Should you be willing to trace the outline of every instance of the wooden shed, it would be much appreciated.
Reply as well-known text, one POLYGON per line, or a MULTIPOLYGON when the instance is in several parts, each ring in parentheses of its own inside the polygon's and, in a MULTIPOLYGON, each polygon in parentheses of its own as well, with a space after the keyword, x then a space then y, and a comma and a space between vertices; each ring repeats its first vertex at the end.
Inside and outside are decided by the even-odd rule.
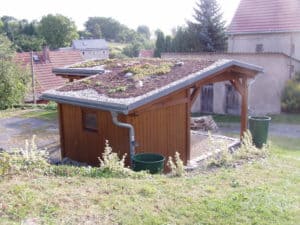
POLYGON ((225 81, 230 81, 242 96, 241 123, 241 132, 247 128, 248 80, 253 79, 262 68, 242 62, 230 60, 208 61, 186 60, 182 61, 150 59, 135 59, 131 60, 111 60, 86 62, 63 68, 57 68, 53 71, 58 75, 70 78, 79 77, 87 77, 83 79, 77 80, 55 90, 48 91, 43 94, 43 98, 58 102, 62 157, 66 157, 93 165, 99 165, 98 157, 103 153, 105 140, 109 140, 114 152, 131 156, 136 153, 147 152, 160 153, 166 157, 173 156, 176 151, 180 153, 181 157, 185 163, 190 159, 190 116, 191 106, 198 95, 202 86, 211 83, 225 81))

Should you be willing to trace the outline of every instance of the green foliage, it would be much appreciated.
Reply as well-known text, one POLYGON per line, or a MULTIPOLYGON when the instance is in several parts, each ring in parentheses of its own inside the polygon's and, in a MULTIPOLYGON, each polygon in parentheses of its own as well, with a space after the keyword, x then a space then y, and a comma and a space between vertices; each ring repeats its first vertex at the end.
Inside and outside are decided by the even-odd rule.
POLYGON ((75 24, 72 20, 62 15, 58 14, 54 15, 50 14, 48 15, 43 17, 40 22, 39 31, 41 35, 45 40, 47 44, 52 49, 56 49, 62 47, 70 46, 71 41, 78 38, 78 35, 75 24))
POLYGON ((45 110, 53 110, 51 111, 57 110, 57 103, 53 101, 49 101, 44 107, 45 110))
POLYGON ((154 56, 157 57, 161 57, 161 53, 165 51, 165 38, 164 33, 160 30, 158 30, 154 33, 156 33, 156 38, 155 49, 154 56))
POLYGON ((171 176, 176 177, 180 177, 184 176, 186 172, 185 171, 183 162, 180 157, 180 155, 177 151, 174 156, 175 160, 174 162, 173 159, 170 155, 168 159, 167 165, 169 168, 171 172, 170 173, 171 176))
POLYGON ((138 57, 140 50, 144 49, 143 48, 143 44, 139 42, 134 42, 130 44, 123 49, 122 53, 125 55, 129 57, 138 57))
POLYGON ((134 77, 137 79, 141 79, 146 76, 153 75, 162 75, 170 72, 173 65, 172 63, 168 62, 162 62, 162 63, 155 65, 145 63, 147 64, 143 64, 141 66, 140 64, 128 67, 122 72, 126 73, 129 72, 134 74, 134 77))
POLYGON ((12 149, 10 153, 5 153, 7 152, 0 153, 0 171, 2 171, 2 175, 4 175, 22 172, 33 172, 44 173, 48 169, 50 165, 48 161, 49 156, 47 151, 38 148, 35 141, 36 136, 33 134, 31 141, 25 140, 25 144, 23 148, 12 149))
POLYGON ((43 38, 35 36, 31 36, 23 34, 20 34, 15 40, 16 50, 20 52, 25 51, 25 52, 34 51, 41 51, 44 44, 45 44, 45 40, 43 38))
POLYGON ((20 104, 23 100, 27 89, 27 85, 29 81, 29 73, 25 70, 21 68, 18 64, 12 60, 11 55, 12 49, 9 41, 4 37, 0 35, 0 109, 5 109, 12 106, 16 104, 20 104))
POLYGON ((240 147, 233 155, 234 159, 241 159, 248 160, 258 158, 262 158, 266 157, 269 153, 268 150, 268 146, 264 145, 263 148, 256 148, 254 144, 253 145, 253 140, 251 132, 248 130, 245 132, 244 132, 240 147))
POLYGON ((148 26, 144 25, 141 25, 137 27, 137 33, 141 34, 142 35, 147 39, 149 40, 151 36, 150 30, 148 26))
POLYGON ((11 169, 11 158, 9 154, 5 152, 0 152, 0 177, 9 174, 9 173, 11 169))
POLYGON ((119 92, 123 92, 127 90, 127 86, 115 86, 117 87, 110 88, 108 92, 110 93, 110 94, 119 92))
POLYGON ((121 159, 118 157, 117 153, 113 152, 112 149, 109 145, 109 143, 107 139, 106 141, 104 151, 101 159, 99 156, 100 166, 99 170, 101 171, 108 176, 113 177, 138 177, 145 176, 146 173, 142 172, 137 173, 128 168, 125 167, 125 162, 126 154, 123 155, 121 159))
POLYGON ((188 22, 189 31, 194 40, 194 45, 193 49, 196 51, 205 51, 209 52, 220 51, 224 51, 226 48, 225 23, 222 19, 222 13, 220 12, 220 8, 216 0, 199 0, 196 4, 194 19, 195 19, 195 22, 188 22))
POLYGON ((228 146, 224 143, 215 144, 211 136, 209 136, 210 140, 210 148, 216 150, 214 149, 219 149, 219 152, 209 159, 207 163, 208 167, 226 167, 231 166, 240 161, 241 160, 251 160, 259 158, 263 158, 267 157, 269 153, 268 150, 268 146, 264 146, 260 149, 254 146, 251 133, 248 129, 243 135, 240 148, 237 149, 232 152, 228 151, 228 146))
POLYGON ((13 45, 17 51, 21 52, 26 51, 37 51, 41 50, 43 45, 45 42, 43 38, 39 36, 37 29, 38 25, 38 22, 36 21, 29 22, 25 19, 21 20, 17 20, 16 18, 7 16, 2 16, 0 22, 2 25, 2 29, 0 28, 4 34, 6 34, 9 39, 13 44, 13 45))
POLYGON ((300 72, 298 73, 296 73, 295 77, 292 79, 287 81, 287 82, 283 91, 281 99, 281 103, 283 111, 290 112, 295 112, 299 113, 300 111, 300 72))
POLYGON ((5 59, 10 58, 11 58, 14 52, 14 50, 12 44, 9 39, 5 36, 0 34, 0 58, 1 60, 5 58, 5 59))
POLYGON ((117 40, 117 37, 119 33, 120 33, 122 29, 122 25, 117 21, 111 18, 99 17, 89 17, 85 24, 86 30, 86 31, 90 33, 93 38, 104 38, 107 40, 117 40))
POLYGON ((125 168, 125 162, 126 154, 123 155, 121 159, 118 157, 117 153, 112 152, 112 148, 109 145, 108 139, 107 141, 106 139, 104 151, 102 155, 102 158, 99 157, 100 165, 100 169, 104 171, 109 171, 112 173, 116 173, 120 172, 123 173, 125 168))

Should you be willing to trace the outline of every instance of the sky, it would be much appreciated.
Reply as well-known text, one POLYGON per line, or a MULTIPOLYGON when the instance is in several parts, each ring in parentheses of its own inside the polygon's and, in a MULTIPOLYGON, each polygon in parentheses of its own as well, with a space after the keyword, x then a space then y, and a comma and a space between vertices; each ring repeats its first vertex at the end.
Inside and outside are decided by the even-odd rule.
MULTIPOLYGON (((194 13, 193 9, 197 0, 105 0, 80 0, 76 1, 68 0, 12 0, 2 1, 0 8, 0 16, 7 15, 12 16, 18 19, 26 19, 30 21, 35 19, 40 20, 44 15, 51 14, 61 14, 70 18, 74 21, 78 29, 80 30, 84 29, 84 24, 88 17, 98 16, 111 17, 117 20, 121 23, 133 29, 136 29, 138 25, 146 25, 153 31, 159 28, 167 34, 171 33, 172 28, 185 24, 185 20, 191 20, 194 13)), ((240 0, 217 0, 223 13, 223 19, 229 24, 239 3, 240 0)))

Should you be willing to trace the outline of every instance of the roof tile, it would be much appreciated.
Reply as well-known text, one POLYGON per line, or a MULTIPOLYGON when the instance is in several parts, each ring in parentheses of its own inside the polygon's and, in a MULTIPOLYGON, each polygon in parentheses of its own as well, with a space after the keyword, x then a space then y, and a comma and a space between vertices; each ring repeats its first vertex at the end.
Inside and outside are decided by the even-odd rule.
POLYGON ((241 0, 240 4, 230 25, 228 31, 229 34, 244 33, 277 32, 287 32, 300 31, 300 0, 241 0))

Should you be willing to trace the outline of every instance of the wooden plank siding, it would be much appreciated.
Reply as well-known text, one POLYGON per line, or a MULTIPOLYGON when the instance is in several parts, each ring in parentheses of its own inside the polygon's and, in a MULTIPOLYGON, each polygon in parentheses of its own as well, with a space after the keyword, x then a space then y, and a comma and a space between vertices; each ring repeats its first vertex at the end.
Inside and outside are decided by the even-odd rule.
POLYGON ((187 134, 187 113, 189 109, 188 105, 188 101, 182 100, 179 99, 187 99, 186 91, 184 90, 179 93, 172 95, 160 102, 152 105, 146 105, 135 111, 138 113, 133 113, 127 117, 127 122, 133 125, 135 129, 136 141, 138 145, 136 148, 136 153, 150 152, 163 154, 166 158, 169 156, 174 156, 175 152, 179 152, 184 162, 187 162, 187 148, 189 141, 189 134, 187 134), (162 106, 157 108, 157 104, 162 106), (147 111, 143 110, 144 107, 147 111), (175 104, 170 104, 172 102, 175 104))
MULTIPOLYGON (((122 122, 133 124, 135 131, 135 136, 137 144, 136 153, 150 152, 163 154, 166 158, 169 156, 174 156, 175 152, 179 152, 184 162, 187 162, 189 151, 189 133, 187 129, 187 124, 189 124, 189 113, 190 107, 187 99, 189 99, 189 91, 184 90, 179 93, 174 94, 152 105, 146 105, 137 110, 138 113, 132 113, 129 115, 119 115, 118 120, 122 122)), ((63 157, 68 157, 74 160, 87 163, 93 165, 99 165, 98 157, 102 155, 104 148, 105 140, 109 140, 111 146, 114 152, 117 152, 121 157, 125 152, 127 155, 126 165, 129 165, 129 129, 119 127, 113 124, 110 112, 101 110, 89 109, 67 104, 59 104, 60 117, 61 147, 63 157), (82 119, 82 113, 88 111, 97 113, 98 127, 98 131, 89 131, 84 129, 82 119)))
MULTIPOLYGON (((115 126, 112 122, 112 118, 110 112, 99 110, 88 109, 66 104, 60 104, 61 114, 61 121, 63 129, 62 134, 63 132, 64 141, 61 143, 63 152, 62 151, 62 156, 68 157, 74 160, 87 163, 93 165, 99 165, 98 157, 102 155, 104 148, 105 140, 109 140, 110 145, 113 149, 113 151, 118 153, 120 156, 125 153, 129 154, 129 133, 126 128, 122 128, 115 126), (97 113, 98 125, 98 132, 85 130, 82 123, 82 114, 83 110, 89 110, 93 111, 97 113)), ((118 119, 125 121, 125 117, 122 116, 118 119)))

